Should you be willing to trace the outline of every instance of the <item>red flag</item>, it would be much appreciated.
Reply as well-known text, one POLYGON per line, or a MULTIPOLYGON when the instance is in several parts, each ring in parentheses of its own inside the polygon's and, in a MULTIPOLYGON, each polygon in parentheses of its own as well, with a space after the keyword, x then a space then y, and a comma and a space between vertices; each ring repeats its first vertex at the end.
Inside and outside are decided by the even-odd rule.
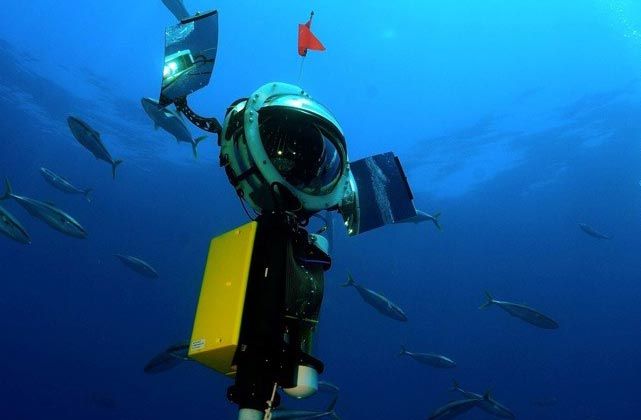
POLYGON ((298 31, 298 54, 303 57, 306 56, 308 50, 324 51, 326 49, 311 31, 311 25, 314 13, 312 10, 309 20, 304 24, 299 24, 298 31))

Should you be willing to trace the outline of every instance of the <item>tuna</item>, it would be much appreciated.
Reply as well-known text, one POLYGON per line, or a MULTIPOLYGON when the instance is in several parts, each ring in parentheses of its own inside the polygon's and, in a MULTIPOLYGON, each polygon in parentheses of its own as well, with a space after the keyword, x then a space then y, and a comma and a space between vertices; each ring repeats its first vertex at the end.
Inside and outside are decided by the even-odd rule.
POLYGON ((145 365, 144 370, 145 373, 152 374, 161 373, 172 369, 183 361, 190 360, 187 355, 189 348, 189 344, 183 343, 171 346, 162 352, 155 356, 145 365))
POLYGON ((602 233, 596 230, 592 227, 588 225, 583 223, 579 223, 579 225, 580 229, 588 235, 598 239, 608 240, 611 239, 611 236, 602 233))
POLYGON ((0 206, 0 233, 1 233, 14 240, 23 244, 30 244, 31 240, 29 235, 25 229, 15 217, 10 214, 7 210, 0 206))
POLYGON ((498 306, 511 315, 540 328, 547 329, 557 329, 559 326, 556 321, 536 310, 525 305, 502 301, 494 299, 490 293, 486 292, 487 301, 478 309, 484 309, 494 304, 498 306))
POLYGON ((157 272, 151 265, 144 261, 139 258, 131 256, 116 254, 115 256, 127 267, 140 274, 146 277, 151 278, 158 278, 159 276, 157 272))
POLYGON ((402 309, 385 297, 379 294, 356 283, 350 273, 348 275, 348 281, 341 287, 347 287, 351 286, 355 288, 363 300, 382 314, 393 319, 400 321, 407 321, 408 319, 402 309))
POLYGON ((445 356, 439 354, 427 353, 418 353, 407 351, 403 345, 401 348, 399 355, 401 356, 406 355, 410 357, 419 363, 438 368, 452 368, 456 367, 456 363, 451 359, 445 356))
POLYGON ((12 198, 28 212, 34 217, 43 221, 51 227, 67 235, 82 239, 86 238, 87 233, 83 227, 71 216, 52 204, 39 201, 26 197, 20 196, 13 194, 12 188, 8 179, 6 179, 6 189, 4 195, 0 197, 0 201, 12 198))
POLYGON ((339 393, 340 389, 339 387, 331 383, 324 381, 319 381, 318 384, 318 388, 320 392, 332 393, 336 394, 339 393))
POLYGON ((197 147, 200 142, 206 139, 206 136, 201 136, 194 139, 185 122, 179 113, 167 107, 161 107, 157 101, 149 98, 143 98, 141 101, 142 107, 154 123, 155 128, 161 128, 173 136, 177 142, 189 143, 192 147, 194 157, 198 158, 197 147))
POLYGON ((478 405, 481 400, 478 398, 465 398, 467 399, 457 400, 440 407, 429 416, 429 420, 445 420, 452 419, 461 415, 470 410, 478 405))
POLYGON ((83 146, 93 154, 96 159, 104 161, 112 165, 112 176, 115 180, 116 172, 116 168, 123 162, 120 160, 114 160, 102 141, 99 133, 91 127, 85 122, 76 117, 70 116, 67 121, 74 138, 83 146))
POLYGON ((91 202, 91 199, 89 195, 92 191, 90 188, 82 189, 75 186, 69 181, 61 176, 56 174, 50 170, 45 167, 40 168, 40 172, 43 177, 49 184, 58 189, 66 193, 73 194, 79 194, 83 195, 88 202, 91 202))
POLYGON ((272 412, 272 419, 286 419, 290 420, 297 419, 301 420, 314 419, 318 419, 328 417, 339 420, 339 418, 335 411, 335 407, 338 397, 335 397, 324 411, 313 411, 281 409, 277 409, 272 412))
POLYGON ((429 222, 433 223, 438 230, 441 231, 442 227, 439 220, 441 214, 440 212, 433 215, 427 213, 419 210, 416 211, 416 216, 403 220, 397 223, 412 223, 416 224, 424 222, 429 222))
POLYGON ((512 411, 494 399, 489 391, 482 395, 476 393, 463 390, 456 381, 453 381, 452 391, 456 391, 460 393, 467 399, 480 399, 478 406, 489 414, 499 418, 513 419, 516 418, 512 411))

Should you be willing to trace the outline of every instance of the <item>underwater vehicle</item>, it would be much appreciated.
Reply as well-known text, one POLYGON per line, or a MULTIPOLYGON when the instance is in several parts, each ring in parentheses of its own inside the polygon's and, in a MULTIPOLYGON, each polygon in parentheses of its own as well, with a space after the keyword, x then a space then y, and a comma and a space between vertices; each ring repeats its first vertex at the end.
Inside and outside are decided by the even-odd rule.
MULTIPOLYGON (((197 127, 218 137, 219 162, 251 221, 213 238, 210 244, 187 357, 234 380, 227 392, 227 399, 239 406, 239 419, 247 420, 279 415, 280 391, 295 398, 305 398, 317 393, 324 364, 312 355, 324 291, 324 273, 332 266, 327 235, 332 235, 331 216, 326 226, 312 234, 308 221, 323 211, 340 213, 348 235, 353 236, 417 216, 411 189, 398 158, 391 152, 349 161, 345 133, 331 111, 299 86, 282 82, 267 83, 229 104, 222 124, 214 117, 201 117, 189 107, 187 97, 210 83, 218 47, 218 11, 210 11, 185 18, 165 31, 165 55, 159 101, 142 101, 153 120, 171 107, 197 127)), ((311 16, 307 23, 299 25, 299 54, 306 55, 308 50, 323 50, 323 45, 311 34, 311 16)), ((387 313, 402 320, 406 317, 394 304, 387 313)), ((329 410, 303 419, 331 415, 333 410, 329 410)))
POLYGON ((13 193, 11 185, 8 179, 5 180, 6 189, 4 195, 0 197, 0 201, 12 198, 32 216, 44 222, 54 229, 69 236, 84 239, 87 235, 86 230, 71 216, 62 210, 49 203, 43 202, 26 197, 16 195, 13 193))

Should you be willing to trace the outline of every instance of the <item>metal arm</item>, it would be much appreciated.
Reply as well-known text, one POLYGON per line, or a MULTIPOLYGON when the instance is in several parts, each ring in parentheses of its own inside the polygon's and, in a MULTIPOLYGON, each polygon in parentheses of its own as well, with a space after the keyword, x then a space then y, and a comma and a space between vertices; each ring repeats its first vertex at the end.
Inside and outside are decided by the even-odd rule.
POLYGON ((222 133, 222 127, 218 120, 214 117, 206 118, 198 115, 188 106, 186 97, 175 100, 175 105, 178 111, 185 115, 188 120, 193 124, 202 130, 217 134, 220 142, 220 137, 222 133))

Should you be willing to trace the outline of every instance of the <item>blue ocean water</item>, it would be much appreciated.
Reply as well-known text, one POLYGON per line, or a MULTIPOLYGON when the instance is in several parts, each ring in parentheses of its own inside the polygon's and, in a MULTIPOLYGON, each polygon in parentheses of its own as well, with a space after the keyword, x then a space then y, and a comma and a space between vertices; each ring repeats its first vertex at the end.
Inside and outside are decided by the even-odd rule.
MULTIPOLYGON (((189 10, 220 10, 220 45, 211 86, 193 95, 190 104, 202 114, 223 117, 225 106, 269 81, 297 82, 333 111, 346 133, 351 160, 394 149, 405 166, 418 209, 441 213, 442 233, 429 224, 389 226, 351 239, 337 231, 332 270, 327 275, 317 354, 326 364, 325 378, 341 387, 337 410, 342 419, 422 419, 456 396, 448 390, 455 378, 464 389, 482 393, 487 389, 521 419, 641 419, 638 382, 641 365, 641 286, 636 246, 641 235, 641 4, 633 0, 390 2, 251 1, 219 2, 186 0, 189 10), (559 330, 538 330, 494 307, 479 311, 486 289, 500 299, 526 303, 557 319, 559 330), (354 290, 341 288, 349 270, 360 283, 386 295, 408 313, 407 324, 385 318, 361 301, 354 290), (306 20, 312 8, 316 12, 313 29, 328 51, 308 55, 300 81, 295 26, 306 20), (444 353, 458 362, 455 370, 437 370, 397 356, 401 344, 411 350, 444 353), (583 233, 577 223, 586 223, 613 237, 602 242, 583 233), (543 408, 536 401, 554 401, 543 408)), ((196 364, 185 363, 161 375, 145 375, 144 364, 167 345, 189 339, 209 239, 248 220, 218 163, 218 152, 213 136, 200 146, 200 158, 195 161, 189 147, 154 129, 139 104, 140 97, 158 95, 162 65, 164 27, 176 22, 160 1, 35 1, 3 4, 0 31, 0 178, 9 177, 17 194, 54 202, 77 218, 90 233, 86 241, 66 237, 31 217, 13 201, 1 204, 23 223, 34 241, 28 247, 0 236, 0 417, 10 419, 83 419, 234 418, 236 409, 223 397, 230 381, 196 364), (109 165, 96 160, 73 139, 66 123, 67 115, 78 115, 100 131, 113 156, 125 160, 113 182, 109 165), (42 165, 94 191, 92 202, 54 190, 39 175, 42 165), (112 255, 118 253, 139 255, 157 267, 161 278, 151 281, 125 269, 112 255)), ((321 409, 331 397, 321 394, 309 401, 287 405, 321 409)), ((492 418, 476 408, 460 418, 492 418)))

